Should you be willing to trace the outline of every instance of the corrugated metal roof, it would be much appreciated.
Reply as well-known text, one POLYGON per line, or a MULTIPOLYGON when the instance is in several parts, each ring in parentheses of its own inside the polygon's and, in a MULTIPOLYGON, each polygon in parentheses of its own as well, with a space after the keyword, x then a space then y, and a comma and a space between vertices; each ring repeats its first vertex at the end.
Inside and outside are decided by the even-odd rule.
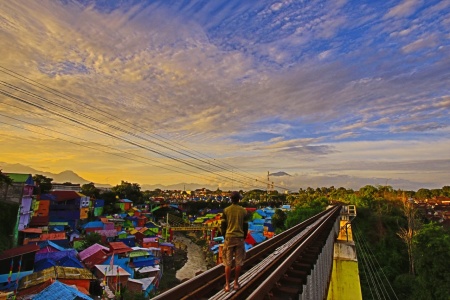
POLYGON ((6 175, 11 179, 13 180, 13 183, 24 183, 30 185, 34 185, 34 182, 31 174, 27 174, 11 173, 3 173, 6 175))
POLYGON ((103 246, 97 243, 87 248, 79 253, 80 260, 83 261, 90 256, 102 250, 107 251, 109 251, 109 248, 103 246))
POLYGON ((74 191, 53 191, 49 193, 55 196, 57 201, 62 201, 76 199, 83 197, 84 195, 78 193, 74 191))
POLYGON ((109 243, 111 251, 115 253, 119 253, 132 251, 132 249, 124 243, 122 242, 111 242, 109 243))
POLYGON ((60 278, 63 279, 86 280, 90 280, 96 277, 89 271, 90 270, 71 267, 66 267, 56 266, 37 272, 31 274, 26 276, 21 279, 19 285, 19 289, 22 289, 42 283, 50 279, 56 279, 60 278))
POLYGON ((110 265, 95 265, 95 266, 103 275, 110 276, 129 276, 132 275, 125 270, 118 265, 113 265, 112 269, 110 265))
POLYGON ((87 268, 88 267, 90 270, 93 266, 104 263, 107 260, 108 256, 104 250, 101 250, 86 258, 83 262, 87 268))
POLYGON ((65 284, 59 281, 55 281, 55 282, 46 288, 41 292, 33 297, 34 300, 58 300, 62 299, 66 300, 79 299, 94 299, 82 293, 75 288, 65 284))
POLYGON ((94 231, 102 236, 109 237, 116 237, 118 234, 116 230, 114 229, 110 230, 96 230, 94 231))
POLYGON ((34 252, 36 252, 41 249, 38 245, 34 244, 30 244, 26 245, 10 249, 3 251, 0 255, 0 260, 9 259, 9 258, 18 256, 34 252))

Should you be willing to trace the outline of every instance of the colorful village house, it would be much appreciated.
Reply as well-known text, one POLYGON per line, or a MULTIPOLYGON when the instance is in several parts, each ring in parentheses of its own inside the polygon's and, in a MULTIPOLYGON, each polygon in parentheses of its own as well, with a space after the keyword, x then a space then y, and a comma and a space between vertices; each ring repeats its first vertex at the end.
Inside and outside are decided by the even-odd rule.
POLYGON ((101 216, 103 214, 104 206, 104 200, 102 199, 92 199, 91 197, 90 202, 90 209, 93 213, 94 216, 97 217, 101 216))
POLYGON ((42 290, 57 279, 59 281, 68 285, 72 285, 76 286, 78 290, 84 292, 82 293, 88 295, 91 286, 91 282, 95 282, 96 278, 89 270, 79 268, 55 266, 29 275, 22 278, 19 283, 19 293, 20 297, 25 297, 26 295, 35 294, 37 290, 42 290))
POLYGON ((42 244, 38 245, 42 248, 36 253, 35 257, 34 272, 36 272, 55 266, 71 267, 80 268, 84 268, 83 264, 78 260, 77 255, 77 251, 73 249, 65 249, 55 244, 50 241, 47 241, 48 245, 42 244))
POLYGON ((127 285, 127 289, 133 292, 143 294, 145 298, 148 298, 156 294, 157 290, 157 277, 145 277, 147 278, 137 279, 133 279, 129 278, 128 281, 127 285))
POLYGON ((109 287, 109 288, 114 294, 118 295, 123 287, 127 287, 128 280, 130 277, 130 273, 129 273, 118 265, 113 265, 105 264, 103 265, 95 265, 94 272, 97 278, 101 279, 104 283, 104 285, 109 287))
POLYGON ((96 244, 92 245, 84 250, 78 253, 79 258, 85 266, 87 268, 92 271, 94 271, 94 269, 95 265, 99 265, 104 263, 108 258, 108 256, 109 248, 108 248, 96 243, 96 244))
POLYGON ((18 232, 29 226, 33 212, 32 209, 34 182, 31 174, 5 173, 12 181, 11 185, 4 184, 0 185, 0 201, 19 204, 17 219, 17 223, 13 231, 13 246, 18 246, 18 232))
POLYGON ((35 260, 35 256, 36 252, 40 249, 37 245, 30 244, 13 248, 3 251, 0 255, 0 290, 9 290, 7 291, 15 290, 17 286, 19 280, 23 277, 33 273, 35 260))
POLYGON ((90 198, 80 193, 73 191, 53 191, 49 193, 57 198, 50 203, 50 222, 67 222, 69 226, 73 229, 77 228, 78 224, 80 220, 87 219, 88 215, 90 198))
POLYGON ((70 299, 85 300, 94 299, 89 296, 83 293, 76 288, 68 285, 56 280, 49 285, 40 292, 34 295, 32 294, 30 295, 33 300, 53 300, 70 299))
POLYGON ((122 242, 110 242, 109 245, 108 256, 104 263, 105 264, 113 265, 114 264, 120 266, 120 267, 128 272, 130 276, 134 273, 133 272, 129 265, 130 261, 130 259, 129 254, 132 250, 133 249, 126 245, 122 242))
POLYGON ((30 234, 31 229, 25 229, 22 233, 25 233, 26 237, 24 237, 23 244, 25 245, 30 244, 34 244, 47 241, 49 240, 63 247, 68 247, 69 242, 64 231, 57 231, 45 232, 41 231, 40 235, 39 233, 39 229, 33 229, 35 234, 27 235, 30 234))
POLYGON ((127 199, 120 199, 116 205, 117 206, 121 209, 121 211, 125 212, 129 210, 130 210, 133 205, 133 202, 131 200, 127 199))
POLYGON ((29 224, 30 227, 47 227, 49 223, 50 199, 42 199, 40 196, 39 199, 36 199, 33 204, 33 210, 34 212, 32 216, 31 220, 29 224))
POLYGON ((160 255, 161 251, 157 252, 156 251, 157 255, 155 255, 155 251, 152 251, 146 248, 136 247, 132 247, 133 251, 129 253, 130 260, 128 265, 130 268, 131 278, 136 278, 135 274, 136 270, 138 270, 147 267, 154 267, 159 266, 160 262, 160 255))

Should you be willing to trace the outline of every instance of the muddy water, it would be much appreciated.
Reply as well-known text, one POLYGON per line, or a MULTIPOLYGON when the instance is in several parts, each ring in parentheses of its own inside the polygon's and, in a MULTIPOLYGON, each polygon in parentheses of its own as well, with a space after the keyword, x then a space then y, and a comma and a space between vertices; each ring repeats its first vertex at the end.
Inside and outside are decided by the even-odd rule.
POLYGON ((176 278, 180 280, 193 278, 197 272, 202 271, 207 271, 207 265, 202 249, 188 238, 182 235, 176 235, 175 238, 177 242, 181 242, 187 246, 187 261, 183 267, 176 272, 176 278))

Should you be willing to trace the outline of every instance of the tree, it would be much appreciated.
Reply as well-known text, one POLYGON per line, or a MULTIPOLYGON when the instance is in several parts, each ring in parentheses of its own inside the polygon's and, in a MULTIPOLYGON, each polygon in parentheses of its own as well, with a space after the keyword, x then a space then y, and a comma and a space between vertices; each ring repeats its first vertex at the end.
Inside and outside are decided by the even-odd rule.
POLYGON ((94 183, 90 182, 92 183, 84 184, 81 187, 81 193, 92 198, 98 199, 96 198, 98 198, 100 194, 100 190, 99 189, 95 187, 94 183))
POLYGON ((33 177, 33 179, 37 186, 37 193, 40 194, 45 194, 50 192, 52 188, 52 184, 53 178, 49 178, 43 175, 37 174, 36 173, 33 177))
POLYGON ((95 232, 91 232, 85 236, 83 241, 82 244, 82 249, 85 249, 97 243, 100 244, 101 242, 101 236, 100 234, 95 232))
POLYGON ((286 213, 282 210, 280 209, 276 209, 275 212, 272 217, 272 221, 271 221, 273 225, 277 231, 282 232, 284 229, 285 231, 285 222, 287 218, 287 217, 286 213))
POLYGON ((415 197, 419 199, 427 199, 431 198, 432 195, 430 190, 428 189, 422 188, 420 189, 416 192, 415 197))
POLYGON ((418 284, 415 296, 415 299, 425 299, 448 300, 450 293, 449 289, 450 285, 450 232, 434 222, 423 226, 418 232, 414 239, 414 244, 416 252, 416 268, 417 274, 416 276, 418 284))
POLYGON ((142 203, 143 201, 140 185, 136 183, 130 183, 125 181, 121 181, 121 184, 116 186, 111 189, 114 193, 122 199, 128 199, 134 202, 135 204, 142 203))
POLYGON ((413 240, 414 236, 417 232, 417 225, 416 216, 417 212, 412 201, 404 201, 403 211, 407 219, 407 228, 401 228, 397 234, 404 242, 406 244, 407 248, 409 263, 409 275, 415 275, 414 261, 413 240))

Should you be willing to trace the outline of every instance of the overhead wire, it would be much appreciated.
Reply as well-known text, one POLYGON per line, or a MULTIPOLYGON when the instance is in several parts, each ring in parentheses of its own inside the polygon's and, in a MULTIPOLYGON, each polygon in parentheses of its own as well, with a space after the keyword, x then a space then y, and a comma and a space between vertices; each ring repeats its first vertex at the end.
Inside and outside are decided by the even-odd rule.
MULTIPOLYGON (((399 300, 392 286, 383 269, 376 258, 375 255, 368 244, 368 243, 360 231, 360 230, 357 229, 358 242, 363 242, 362 244, 370 255, 368 256, 371 258, 372 262, 375 266, 381 273, 382 277, 383 275, 384 281, 379 275, 380 281, 380 282, 384 282, 382 286, 386 294, 389 295, 389 293, 385 286, 385 282, 389 286, 390 292, 394 295, 395 299, 399 300)), ((378 271, 377 274, 379 273, 378 271)))
MULTIPOLYGON (((133 129, 137 129, 142 133, 142 128, 134 125, 129 127, 129 124, 121 121, 118 117, 86 103, 76 98, 58 91, 57 90, 42 84, 36 81, 11 70, 0 65, 0 71, 19 80, 24 81, 33 86, 42 89, 66 100, 69 98, 79 103, 83 106, 93 109, 101 115, 108 117, 113 117, 114 120, 122 125, 133 129)), ((193 152, 183 150, 189 154, 187 154, 153 141, 147 140, 149 142, 178 153, 203 162, 209 164, 225 171, 231 172, 237 168, 233 168, 233 170, 230 170, 222 166, 217 165, 199 158, 192 156, 193 152)), ((255 178, 244 175, 240 173, 236 173, 236 175, 249 179, 253 180, 255 178)), ((120 128, 113 126, 113 129, 119 130, 125 133, 133 135, 134 133, 129 132, 125 132, 120 128)), ((181 145, 181 144, 165 139, 166 143, 171 142, 173 147, 174 143, 181 145)), ((163 141, 158 134, 153 133, 159 141, 163 141)), ((63 108, 64 107, 57 103, 53 103, 53 104, 63 108)), ((254 181, 264 183, 264 181, 257 179, 254 181)), ((110 124, 102 121, 103 124, 108 124, 106 125, 111 127, 110 124)), ((286 189, 285 187, 276 186, 277 188, 286 189)), ((205 155, 197 151, 199 153, 205 156, 205 155)), ((21 88, 15 87, 19 89, 21 88)), ((181 146, 185 148, 185 146, 181 146)))
MULTIPOLYGON (((67 118, 79 125, 95 130, 114 138, 118 139, 162 156, 179 162, 204 171, 209 172, 232 181, 243 183, 246 185, 255 186, 246 182, 217 173, 219 171, 208 168, 212 166, 224 171, 232 172, 233 175, 237 175, 247 179, 255 180, 253 178, 241 174, 235 171, 209 162, 194 156, 150 140, 134 133, 114 125, 112 125, 99 119, 75 110, 71 108, 47 99, 46 98, 16 86, 3 81, 1 81, 1 84, 9 88, 45 102, 65 110, 78 114, 87 119, 104 125, 110 128, 154 144, 166 149, 170 150, 209 165, 209 167, 203 166, 189 162, 183 159, 169 155, 160 151, 138 144, 135 142, 130 140, 126 140, 105 130, 100 130, 89 125, 84 124, 78 120, 71 118, 66 115, 52 111, 45 107, 41 106, 2 90, 2 94, 11 98, 44 110, 50 113, 56 114, 62 118, 67 118)), ((10 70, 0 66, 1 68, 25 78, 33 82, 35 82, 10 70)), ((255 182, 259 182, 265 184, 263 181, 256 179, 255 182)), ((7 74, 12 76, 22 81, 22 79, 7 73, 7 74)), ((54 89, 46 87, 52 91, 56 91, 54 89)), ((276 187, 286 189, 285 187, 276 187)), ((87 105, 92 108, 94 106, 87 105)), ((0 71, 6 73, 5 71, 1 70, 0 71)))
MULTIPOLYGON (((101 149, 95 148, 88 145, 75 142, 72 140, 64 139, 59 137, 55 137, 47 134, 29 129, 25 129, 19 126, 9 123, 0 121, 0 123, 15 127, 20 129, 27 130, 37 134, 46 136, 52 138, 56 138, 60 140, 74 144, 79 146, 86 147, 91 149, 120 157, 141 163, 148 164, 148 162, 144 162, 136 159, 131 158, 129 155, 138 157, 146 160, 153 161, 158 162, 156 163, 171 166, 165 163, 160 162, 150 158, 138 155, 137 154, 125 151, 106 145, 100 144, 100 143, 88 140, 65 133, 55 130, 49 130, 49 131, 53 132, 73 138, 84 141, 90 144, 93 144, 119 152, 121 152, 128 155, 128 156, 121 155, 117 153, 111 152, 106 151, 101 149)), ((178 167, 178 169, 173 169, 159 165, 149 164, 152 166, 168 170, 170 171, 195 177, 205 180, 207 178, 190 173, 188 174, 189 170, 178 167), (179 169, 186 171, 187 172, 181 172, 179 169)), ((29 125, 47 130, 48 128, 34 124, 30 122, 16 118, 0 113, 1 116, 15 120, 29 125)))
POLYGON ((381 295, 377 298, 381 300, 381 296, 385 299, 391 299, 392 294, 396 300, 399 300, 387 277, 380 265, 374 254, 371 250, 370 247, 360 231, 357 228, 354 232, 357 243, 356 244, 357 250, 359 250, 363 259, 364 265, 367 266, 367 269, 370 269, 370 275, 373 279, 370 280, 375 288, 377 295, 381 295), (388 285, 390 289, 390 293, 385 286, 388 285), (385 280, 379 275, 381 273, 385 280))
POLYGON ((69 116, 53 111, 51 111, 47 108, 38 105, 31 102, 27 100, 13 95, 5 91, 0 89, 0 94, 21 102, 46 111, 67 119, 82 126, 99 132, 112 138, 125 142, 134 146, 151 152, 162 156, 185 164, 198 169, 205 171, 210 172, 210 171, 199 166, 197 166, 191 163, 181 159, 153 149, 140 144, 122 137, 100 129, 79 121, 69 116))

